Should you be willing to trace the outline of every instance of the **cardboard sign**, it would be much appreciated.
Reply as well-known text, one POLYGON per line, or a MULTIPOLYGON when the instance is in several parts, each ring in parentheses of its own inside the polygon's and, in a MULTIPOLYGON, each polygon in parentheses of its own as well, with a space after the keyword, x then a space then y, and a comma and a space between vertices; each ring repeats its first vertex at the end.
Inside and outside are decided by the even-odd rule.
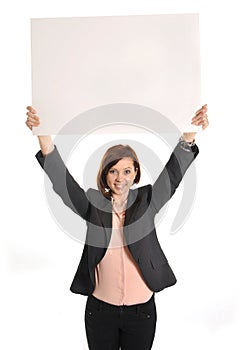
MULTIPOLYGON (((135 105, 140 108, 148 108, 160 113, 173 123, 182 131, 198 131, 198 127, 190 126, 191 119, 195 111, 201 106, 200 68, 199 14, 162 14, 157 15, 111 16, 71 18, 47 18, 31 20, 32 47, 32 105, 36 108, 41 119, 41 125, 33 130, 35 135, 54 134, 82 134, 82 127, 88 120, 88 111, 95 110, 97 124, 105 125, 105 115, 99 111, 105 106, 110 105, 116 108, 125 104, 135 105)), ((115 130, 118 122, 128 124, 129 118, 126 114, 124 122, 120 117, 113 120, 115 130)), ((140 125, 148 123, 141 118, 140 125)), ((136 124, 130 116, 130 124, 136 124)))

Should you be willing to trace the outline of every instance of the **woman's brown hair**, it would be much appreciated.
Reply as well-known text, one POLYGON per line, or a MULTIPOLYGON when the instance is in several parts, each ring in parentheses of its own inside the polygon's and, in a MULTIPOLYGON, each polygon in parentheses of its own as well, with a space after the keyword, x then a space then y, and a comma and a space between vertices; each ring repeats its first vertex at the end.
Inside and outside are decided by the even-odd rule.
POLYGON ((131 158, 133 161, 134 168, 137 169, 137 173, 133 183, 137 184, 140 180, 141 173, 139 160, 135 152, 129 145, 124 145, 120 144, 111 147, 106 151, 102 158, 97 176, 97 184, 98 188, 102 193, 105 197, 111 197, 111 195, 110 191, 107 191, 108 187, 106 180, 106 177, 110 168, 117 163, 123 158, 131 158))

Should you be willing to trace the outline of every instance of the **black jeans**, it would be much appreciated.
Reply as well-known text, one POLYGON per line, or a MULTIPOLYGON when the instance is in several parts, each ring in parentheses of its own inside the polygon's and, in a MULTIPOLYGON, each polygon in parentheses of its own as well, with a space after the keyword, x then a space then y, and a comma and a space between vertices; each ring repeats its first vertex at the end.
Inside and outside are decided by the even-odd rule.
POLYGON ((154 294, 149 301, 145 303, 128 306, 116 306, 102 301, 92 296, 88 296, 85 312, 85 325, 88 344, 90 350, 143 350, 150 350, 154 339, 157 318, 154 294))

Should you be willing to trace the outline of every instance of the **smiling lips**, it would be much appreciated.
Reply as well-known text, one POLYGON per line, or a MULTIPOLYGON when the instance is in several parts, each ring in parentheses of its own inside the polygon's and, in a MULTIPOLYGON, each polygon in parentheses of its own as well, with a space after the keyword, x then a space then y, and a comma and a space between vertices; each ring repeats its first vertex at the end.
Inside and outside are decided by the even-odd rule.
POLYGON ((120 189, 120 190, 124 188, 125 184, 116 184, 114 183, 115 188, 120 189))

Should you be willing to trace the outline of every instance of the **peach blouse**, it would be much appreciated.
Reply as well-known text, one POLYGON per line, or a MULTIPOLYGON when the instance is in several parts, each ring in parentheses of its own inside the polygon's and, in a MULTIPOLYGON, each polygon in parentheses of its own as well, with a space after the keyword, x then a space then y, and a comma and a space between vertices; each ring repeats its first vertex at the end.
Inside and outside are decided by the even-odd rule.
POLYGON ((94 296, 99 299, 114 305, 129 305, 143 303, 149 300, 153 293, 145 283, 138 265, 133 258, 125 241, 123 233, 123 227, 125 215, 125 210, 119 213, 115 211, 113 205, 112 218, 112 234, 109 246, 104 257, 96 267, 95 272, 96 287, 93 293, 94 296))

